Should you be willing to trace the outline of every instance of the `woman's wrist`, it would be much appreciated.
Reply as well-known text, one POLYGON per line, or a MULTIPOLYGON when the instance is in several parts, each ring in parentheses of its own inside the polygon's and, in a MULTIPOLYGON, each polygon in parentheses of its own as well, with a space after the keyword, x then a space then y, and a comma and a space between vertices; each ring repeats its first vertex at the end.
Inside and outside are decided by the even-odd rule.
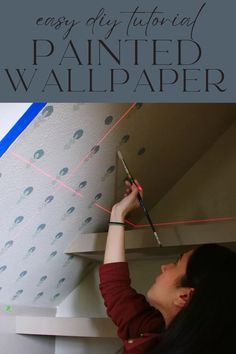
POLYGON ((119 222, 124 223, 125 217, 125 216, 124 212, 120 211, 118 207, 115 205, 114 205, 111 212, 110 219, 111 222, 119 222))

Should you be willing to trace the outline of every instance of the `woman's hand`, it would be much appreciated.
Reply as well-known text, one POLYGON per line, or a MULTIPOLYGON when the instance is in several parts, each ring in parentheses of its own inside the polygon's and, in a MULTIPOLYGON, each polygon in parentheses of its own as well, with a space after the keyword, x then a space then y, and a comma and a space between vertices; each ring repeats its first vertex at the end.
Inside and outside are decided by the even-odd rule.
POLYGON ((123 221, 126 215, 131 211, 138 208, 140 204, 137 198, 138 192, 143 196, 142 188, 141 187, 136 179, 135 178, 135 183, 131 184, 127 179, 125 182, 126 188, 125 192, 124 197, 121 201, 115 204, 112 209, 111 221, 113 220, 112 219, 116 221, 123 221))

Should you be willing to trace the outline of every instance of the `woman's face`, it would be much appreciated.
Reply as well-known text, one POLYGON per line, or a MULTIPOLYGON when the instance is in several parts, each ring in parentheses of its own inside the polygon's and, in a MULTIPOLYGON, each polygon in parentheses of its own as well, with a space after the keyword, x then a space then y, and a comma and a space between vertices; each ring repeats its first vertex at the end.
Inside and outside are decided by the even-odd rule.
POLYGON ((179 256, 178 260, 174 263, 165 264, 161 266, 161 274, 156 278, 154 283, 148 291, 147 294, 147 298, 150 304, 156 308, 160 310, 163 315, 167 312, 170 313, 176 313, 180 310, 182 306, 178 309, 178 304, 181 305, 183 301, 188 299, 190 289, 186 288, 182 288, 178 286, 181 278, 186 272, 187 263, 193 251, 193 249, 179 256))

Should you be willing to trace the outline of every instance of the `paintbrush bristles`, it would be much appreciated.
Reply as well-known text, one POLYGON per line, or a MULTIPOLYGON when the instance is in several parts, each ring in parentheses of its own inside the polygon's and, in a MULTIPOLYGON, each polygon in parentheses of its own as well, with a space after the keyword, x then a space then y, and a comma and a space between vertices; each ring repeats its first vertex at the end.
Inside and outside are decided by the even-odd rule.
POLYGON ((130 174, 125 162, 122 155, 120 151, 118 150, 117 152, 118 156, 120 159, 122 163, 126 173, 128 176, 130 180, 132 177, 130 174))
POLYGON ((118 150, 117 152, 118 156, 120 159, 121 160, 123 161, 123 157, 120 151, 118 150))

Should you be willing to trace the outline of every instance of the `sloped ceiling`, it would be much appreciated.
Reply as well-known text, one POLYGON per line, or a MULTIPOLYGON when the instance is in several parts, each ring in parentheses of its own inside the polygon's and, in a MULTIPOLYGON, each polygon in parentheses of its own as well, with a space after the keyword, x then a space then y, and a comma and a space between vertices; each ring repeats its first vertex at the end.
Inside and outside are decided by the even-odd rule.
MULTIPOLYGON (((65 255, 64 251, 68 244, 80 233, 107 231, 108 211, 116 200, 123 194, 123 182, 125 175, 120 162, 117 158, 116 151, 120 149, 130 169, 144 187, 146 205, 151 209, 204 153, 235 120, 235 105, 189 104, 102 104, 90 103, 78 104, 49 103, 2 158, 0 164, 1 208, 0 221, 1 227, 0 250, 0 302, 21 305, 55 307, 75 288, 89 265, 87 260, 65 255)), ((131 216, 134 222, 138 222, 143 215, 139 210, 131 216)))

